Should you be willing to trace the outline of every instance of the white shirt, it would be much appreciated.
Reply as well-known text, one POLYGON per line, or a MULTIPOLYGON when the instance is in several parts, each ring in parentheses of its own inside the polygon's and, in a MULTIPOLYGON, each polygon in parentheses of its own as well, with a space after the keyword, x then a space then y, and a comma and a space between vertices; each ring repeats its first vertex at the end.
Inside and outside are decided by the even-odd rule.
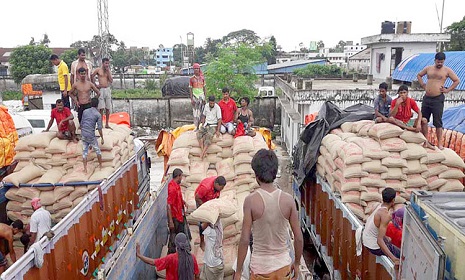
MULTIPOLYGON (((250 246, 248 246, 248 249, 247 254, 244 260, 242 272, 241 276, 241 280, 249 280, 250 278, 250 263, 251 253, 250 246)), ((237 257, 232 267, 232 269, 236 272, 237 270, 237 257)))
POLYGON ((205 264, 209 267, 215 267, 220 265, 224 262, 223 261, 222 259, 214 256, 214 246, 216 241, 216 237, 217 235, 215 230, 209 226, 203 232, 205 239, 204 263, 205 264))
POLYGON ((205 126, 206 124, 213 125, 217 125, 219 120, 222 120, 221 109, 218 104, 215 103, 214 107, 212 108, 211 109, 208 103, 208 101, 204 108, 203 114, 205 115, 205 126))
POLYGON ((43 208, 42 207, 38 209, 32 214, 30 221, 30 232, 33 233, 37 233, 36 237, 35 242, 38 242, 42 237, 45 233, 51 230, 51 216, 49 212, 43 208))

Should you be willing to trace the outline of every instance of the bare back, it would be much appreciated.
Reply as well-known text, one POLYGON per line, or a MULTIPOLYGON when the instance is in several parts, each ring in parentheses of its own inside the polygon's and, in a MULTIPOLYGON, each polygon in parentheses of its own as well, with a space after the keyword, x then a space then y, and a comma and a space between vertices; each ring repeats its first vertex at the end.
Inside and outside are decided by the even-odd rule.
POLYGON ((0 224, 0 238, 7 240, 9 242, 13 240, 13 236, 11 227, 5 224, 1 223, 0 224))
POLYGON ((435 66, 429 66, 425 68, 427 77, 428 79, 426 85, 426 95, 429 96, 433 97, 437 96, 441 94, 441 87, 443 87, 445 82, 447 78, 453 78, 452 75, 456 76, 455 75, 452 70, 448 67, 444 66, 440 68, 438 68, 435 66))
POLYGON ((77 94, 78 100, 80 105, 90 103, 91 99, 90 94, 91 89, 93 88, 93 84, 89 81, 87 80, 83 81, 79 80, 73 85, 77 92, 77 94))

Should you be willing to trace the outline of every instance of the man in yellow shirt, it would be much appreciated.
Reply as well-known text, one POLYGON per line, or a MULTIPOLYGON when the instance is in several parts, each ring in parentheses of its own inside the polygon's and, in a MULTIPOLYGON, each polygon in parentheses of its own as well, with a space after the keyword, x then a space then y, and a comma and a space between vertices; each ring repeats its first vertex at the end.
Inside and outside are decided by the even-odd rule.
POLYGON ((66 63, 64 61, 60 60, 56 54, 52 54, 50 58, 51 63, 56 66, 58 67, 58 80, 60 88, 61 94, 61 98, 65 107, 70 108, 70 101, 68 93, 71 87, 69 73, 68 67, 66 63))

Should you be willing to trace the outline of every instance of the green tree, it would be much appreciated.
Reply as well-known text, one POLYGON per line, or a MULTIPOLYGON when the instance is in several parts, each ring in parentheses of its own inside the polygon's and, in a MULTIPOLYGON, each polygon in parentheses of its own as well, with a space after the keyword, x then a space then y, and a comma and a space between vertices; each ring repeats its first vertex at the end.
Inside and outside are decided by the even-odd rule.
POLYGON ((62 53, 60 57, 60 59, 64 61, 67 65, 70 68, 73 61, 77 59, 78 54, 78 50, 77 49, 73 49, 71 50, 67 50, 62 53))
POLYGON ((335 65, 326 65, 310 64, 305 67, 306 68, 298 69, 294 70, 294 74, 300 77, 311 78, 328 78, 339 77, 341 76, 342 68, 339 67, 335 65))
POLYGON ((269 43, 271 50, 270 49, 270 54, 267 56, 266 57, 268 65, 277 63, 276 62, 276 57, 278 53, 277 46, 276 38, 273 36, 271 36, 271 37, 268 43, 269 43))
POLYGON ((231 32, 227 35, 223 37, 222 41, 224 46, 229 47, 227 46, 232 46, 237 45, 243 43, 250 46, 253 46, 259 43, 260 39, 260 37, 256 35, 254 31, 246 29, 242 29, 237 31, 231 32))
POLYGON ((187 49, 187 46, 184 44, 175 44, 173 47, 173 57, 174 63, 177 67, 181 67, 182 65, 182 57, 181 50, 183 50, 183 51, 187 49))
POLYGON ((325 47, 325 45, 323 41, 321 39, 319 42, 318 40, 317 47, 318 51, 319 50, 325 47))
POLYGON ((51 42, 48 36, 49 35, 45 33, 44 35, 43 33, 43 38, 40 42, 41 45, 44 45, 48 47, 50 42, 51 42))
POLYGON ((49 59, 52 52, 49 48, 43 45, 28 45, 15 48, 10 57, 11 71, 14 81, 19 84, 23 78, 30 74, 47 74, 52 73, 52 68, 49 59))
POLYGON ((256 94, 255 84, 258 78, 253 68, 256 65, 267 61, 262 55, 264 46, 252 46, 242 43, 235 46, 223 47, 218 50, 218 57, 216 58, 209 54, 207 57, 208 64, 205 73, 207 88, 207 94, 221 97, 221 89, 225 87, 230 88, 231 96, 237 100, 240 97, 247 96, 252 99, 256 94))
POLYGON ((464 17, 461 21, 452 23, 451 25, 446 28, 446 32, 450 34, 451 34, 451 39, 448 45, 448 50, 451 51, 464 51, 465 49, 465 15, 464 17))
POLYGON ((340 40, 336 46, 334 50, 336 52, 344 52, 344 47, 348 44, 345 41, 341 40, 340 40))

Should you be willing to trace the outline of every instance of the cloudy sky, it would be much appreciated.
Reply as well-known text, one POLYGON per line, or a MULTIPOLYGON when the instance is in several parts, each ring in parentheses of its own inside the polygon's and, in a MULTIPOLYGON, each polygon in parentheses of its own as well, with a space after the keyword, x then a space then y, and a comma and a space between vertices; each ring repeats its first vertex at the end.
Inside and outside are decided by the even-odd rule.
MULTIPOLYGON (((412 21, 412 33, 434 33, 440 30, 435 6, 441 14, 442 0, 361 0, 357 1, 337 0, 314 1, 308 0, 265 1, 259 0, 241 0, 229 1, 199 0, 195 1, 179 0, 175 1, 143 0, 120 1, 109 0, 109 31, 119 40, 125 42, 127 46, 147 46, 155 49, 162 43, 165 47, 186 41, 186 33, 194 32, 196 46, 203 45, 206 38, 218 39, 233 31, 248 29, 253 31, 263 39, 274 35, 278 44, 286 51, 296 50, 301 42, 307 47, 310 41, 323 40, 326 46, 334 46, 340 40, 359 42, 362 37, 380 34, 382 21, 412 21)), ((0 30, 0 47, 12 47, 27 44, 33 36, 38 42, 46 32, 51 40, 50 47, 68 47, 73 42, 80 40, 88 40, 98 33, 97 10, 97 0, 66 1, 60 0, 2 0, 1 9, 2 28, 0 30)), ((445 0, 444 27, 461 20, 465 15, 465 0, 445 0)))

